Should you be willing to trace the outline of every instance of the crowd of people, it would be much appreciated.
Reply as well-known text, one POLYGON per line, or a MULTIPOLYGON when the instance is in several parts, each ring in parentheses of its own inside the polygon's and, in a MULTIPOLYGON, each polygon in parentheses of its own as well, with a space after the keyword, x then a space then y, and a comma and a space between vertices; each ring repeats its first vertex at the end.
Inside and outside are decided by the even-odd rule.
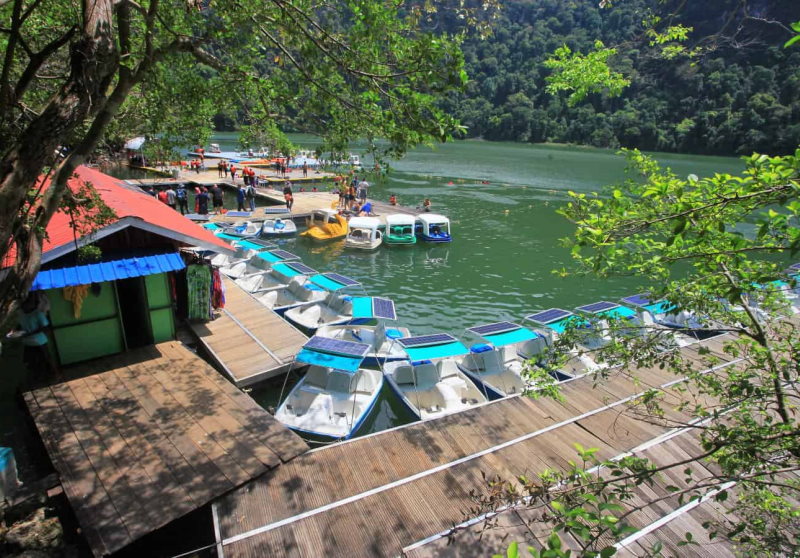
MULTIPOLYGON (((369 216, 374 215, 372 204, 367 201, 370 185, 364 176, 360 178, 352 171, 349 176, 341 176, 334 178, 334 195, 338 195, 338 202, 331 206, 349 215, 369 216)), ((230 177, 236 189, 235 193, 238 211, 255 211, 258 182, 253 169, 247 167, 237 168, 234 164, 220 159, 218 164, 219 178, 230 177), (243 184, 236 184, 235 178, 239 172, 243 179, 243 184)), ((212 187, 198 186, 193 189, 194 201, 193 212, 202 215, 224 212, 224 192, 220 184, 216 184, 212 187)), ((179 184, 176 189, 171 186, 157 192, 151 187, 145 187, 145 191, 163 203, 185 216, 189 212, 189 192, 184 184, 179 184)), ((282 191, 287 210, 291 211, 294 203, 294 195, 292 183, 286 179, 282 191)), ((416 208, 425 211, 431 211, 431 199, 425 198, 421 205, 416 208)), ((396 194, 391 194, 388 201, 391 206, 399 205, 396 194)), ((317 186, 313 186, 310 192, 318 192, 317 186)), ((299 191, 304 192, 306 188, 300 187, 299 191)), ((196 160, 197 164, 202 164, 202 160, 196 160)))

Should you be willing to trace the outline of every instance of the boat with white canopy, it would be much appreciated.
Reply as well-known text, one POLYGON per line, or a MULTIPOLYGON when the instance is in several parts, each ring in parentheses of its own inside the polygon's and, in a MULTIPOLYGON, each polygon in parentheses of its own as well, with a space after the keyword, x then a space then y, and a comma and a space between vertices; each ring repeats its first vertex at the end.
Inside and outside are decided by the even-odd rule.
POLYGON ((424 420, 467 409, 486 402, 487 398, 475 384, 459 369, 455 358, 466 354, 470 351, 459 341, 449 334, 439 333, 428 335, 397 339, 407 355, 407 359, 385 363, 384 372, 388 383, 409 410, 418 417, 424 420))
POLYGON ((416 244, 417 240, 415 232, 415 216, 406 214, 391 214, 386 217, 386 231, 384 237, 384 244, 388 246, 407 246, 416 244))
POLYGON ((336 273, 323 273, 310 276, 310 281, 328 292, 324 300, 308 305, 299 306, 288 310, 284 315, 286 319, 308 331, 316 331, 320 326, 342 324, 357 320, 353 316, 353 296, 345 293, 361 286, 359 282, 336 273))
POLYGON ((450 227, 450 221, 448 217, 439 214, 429 213, 422 213, 417 218, 420 224, 419 233, 420 238, 426 242, 446 243, 452 241, 450 227))
POLYGON ((383 384, 383 376, 381 371, 361 368, 362 359, 369 349, 368 345, 314 336, 305 345, 295 358, 295 362, 309 365, 307 373, 294 387, 275 413, 275 418, 296 432, 334 440, 350 438, 357 432, 374 407, 383 384))
MULTIPOLYGON (((474 381, 489 399, 496 399, 523 392, 532 385, 522 376, 525 362, 545 352, 547 345, 544 336, 512 322, 497 322, 468 328, 466 332, 468 336, 480 339, 482 342, 471 345, 468 354, 458 361, 459 367, 470 379, 474 381)), ((570 376, 559 371, 548 371, 558 381, 568 380, 570 376)))
POLYGON ((388 328, 387 321, 393 321, 397 319, 394 302, 388 299, 377 297, 354 297, 351 301, 353 308, 353 319, 377 320, 377 325, 333 325, 320 327, 317 331, 317 335, 337 339, 365 343, 370 346, 370 351, 365 355, 364 365, 378 365, 389 361, 405 359, 406 355, 403 347, 396 341, 401 338, 410 337, 410 332, 407 328, 393 326, 388 328))
POLYGON ((381 244, 383 240, 383 233, 379 230, 380 220, 374 217, 352 217, 348 223, 349 230, 345 239, 345 247, 366 250, 370 250, 378 248, 381 244))

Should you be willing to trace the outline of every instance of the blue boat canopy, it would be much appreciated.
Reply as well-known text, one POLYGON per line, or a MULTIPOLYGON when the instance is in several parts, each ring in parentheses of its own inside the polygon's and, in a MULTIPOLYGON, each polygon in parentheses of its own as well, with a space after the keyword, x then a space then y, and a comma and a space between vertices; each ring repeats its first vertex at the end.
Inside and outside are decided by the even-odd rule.
POLYGON ((150 275, 185 269, 185 263, 178 252, 165 254, 128 258, 65 268, 39 271, 30 290, 41 290, 88 284, 150 275))
POLYGON ((471 327, 466 330, 482 338, 496 347, 504 346, 521 342, 540 337, 538 333, 526 329, 515 323, 506 321, 471 327))
MULTIPOLYGON (((270 263, 275 263, 285 261, 300 260, 299 256, 297 256, 289 252, 282 250, 271 250, 259 252, 256 256, 270 263)), ((245 245, 243 241, 240 245, 245 245)), ((259 249, 263 249, 262 245, 259 249)), ((254 243, 250 243, 256 246, 254 243)))
POLYGON ((352 373, 356 372, 359 368, 370 347, 366 344, 346 341, 318 336, 313 336, 305 345, 295 358, 297 362, 327 367, 352 373))
POLYGON ((357 281, 348 278, 334 273, 325 273, 312 276, 309 280, 317 285, 329 291, 337 291, 348 287, 360 285, 357 281))
POLYGON ((439 333, 427 335, 398 339, 398 341, 406 353, 411 361, 417 361, 437 359, 468 354, 469 349, 449 334, 439 333))
POLYGON ((501 347, 522 342, 540 337, 541 336, 537 333, 521 327, 519 329, 483 336, 484 339, 496 347, 501 347))
POLYGON ((438 345, 429 345, 420 347, 406 348, 404 349, 410 360, 414 361, 440 359, 450 357, 464 355, 469 353, 469 349, 459 341, 456 341, 438 345))
POLYGON ((384 298, 376 297, 353 297, 351 301, 353 308, 353 318, 378 318, 390 320, 395 320, 397 318, 393 301, 384 298))
POLYGON ((667 314, 675 311, 677 308, 666 300, 651 300, 646 292, 642 294, 634 295, 622 299, 623 303, 646 310, 652 314, 667 314))

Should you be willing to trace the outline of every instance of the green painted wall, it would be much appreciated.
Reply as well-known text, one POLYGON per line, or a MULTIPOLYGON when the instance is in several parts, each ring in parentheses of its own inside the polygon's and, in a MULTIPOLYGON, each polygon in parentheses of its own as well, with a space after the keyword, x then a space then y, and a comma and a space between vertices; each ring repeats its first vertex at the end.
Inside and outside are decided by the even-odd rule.
POLYGON ((119 353, 124 350, 121 327, 117 316, 109 319, 54 329, 54 334, 61 364, 67 364, 87 360, 107 355, 119 353))
POLYGON ((75 318, 73 314, 73 303, 63 298, 63 289, 51 289, 46 292, 51 305, 50 316, 53 327, 68 325, 105 318, 114 317, 118 313, 114 288, 112 282, 99 283, 100 287, 99 295, 95 296, 90 289, 82 305, 80 318, 75 318))
POLYGON ((174 339, 175 337, 175 330, 171 296, 167 274, 156 274, 145 277, 146 290, 150 312, 151 327, 154 343, 158 343, 174 339))

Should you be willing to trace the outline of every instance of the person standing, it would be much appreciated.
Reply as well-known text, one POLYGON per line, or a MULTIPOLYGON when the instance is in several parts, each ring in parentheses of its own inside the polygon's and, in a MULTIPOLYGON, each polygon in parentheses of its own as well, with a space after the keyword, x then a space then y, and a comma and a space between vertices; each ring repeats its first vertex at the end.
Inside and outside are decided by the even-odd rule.
POLYGON ((284 185, 283 192, 287 208, 290 212, 293 204, 293 198, 292 187, 291 182, 287 180, 284 185))
POLYGON ((157 199, 162 202, 162 203, 167 204, 167 194, 165 190, 160 190, 157 194, 157 199))
POLYGON ((196 202, 197 212, 202 215, 208 215, 208 208, 209 196, 205 187, 203 187, 200 192, 200 193, 196 195, 196 202))
POLYGON ((358 197, 362 205, 366 202, 368 190, 370 185, 366 180, 362 178, 362 180, 358 184, 357 189, 358 193, 358 197))
POLYGON ((251 176, 251 181, 249 185, 246 190, 246 198, 250 211, 254 213, 255 209, 256 189, 253 183, 255 178, 251 176))
POLYGON ((36 385, 49 378, 58 374, 58 370, 52 359, 48 344, 49 340, 45 330, 50 325, 47 316, 39 307, 38 296, 30 292, 21 307, 21 313, 18 319, 19 328, 26 333, 21 337, 23 345, 23 360, 30 374, 30 383, 36 385))
POLYGON ((220 178, 224 178, 223 167, 224 169, 224 163, 221 159, 217 164, 218 172, 218 177, 220 178))
POLYGON ((223 206, 224 200, 223 196, 223 192, 221 188, 217 183, 211 188, 211 195, 213 203, 213 208, 215 212, 220 212, 223 206))
POLYGON ((176 210, 176 193, 171 184, 166 191, 166 203, 171 209, 176 210))
POLYGON ((184 185, 180 184, 176 193, 176 199, 178 207, 182 215, 185 215, 188 211, 188 195, 184 185))
POLYGON ((223 172, 224 178, 227 178, 229 170, 229 165, 227 161, 223 161, 223 172))
POLYGON ((302 168, 303 172, 303 176, 306 177, 308 176, 308 164, 307 160, 304 160, 302 168))
POLYGON ((245 211, 245 191, 244 186, 239 186, 237 189, 237 211, 245 211))
POLYGON ((235 176, 237 169, 237 167, 236 166, 232 164, 230 167, 230 174, 231 180, 235 185, 235 176))

